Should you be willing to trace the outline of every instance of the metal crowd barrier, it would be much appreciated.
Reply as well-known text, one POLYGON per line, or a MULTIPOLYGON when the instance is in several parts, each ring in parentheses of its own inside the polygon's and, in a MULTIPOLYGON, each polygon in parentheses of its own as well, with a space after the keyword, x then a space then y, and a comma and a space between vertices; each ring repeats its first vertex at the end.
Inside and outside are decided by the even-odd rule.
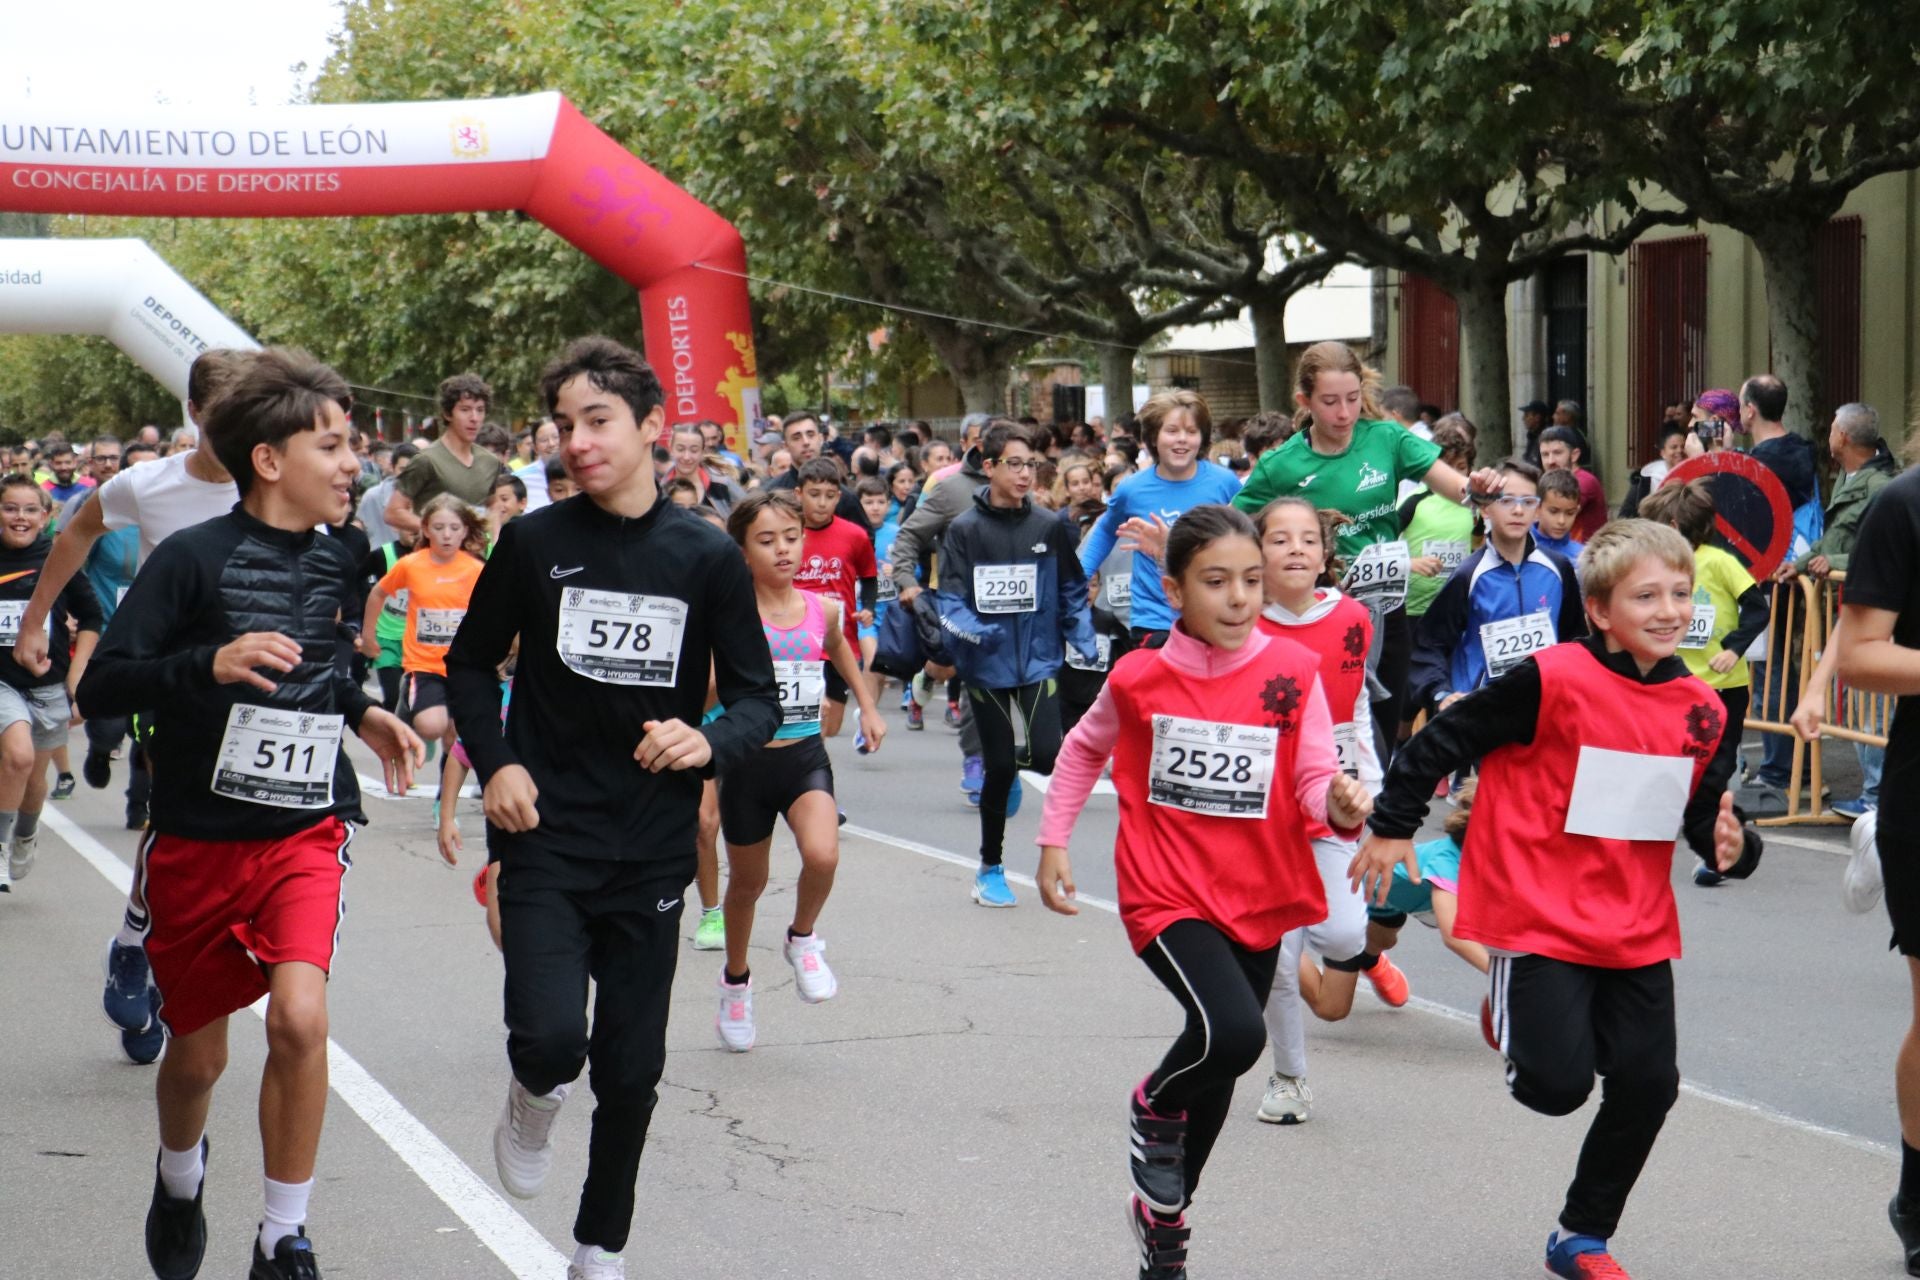
POLYGON ((1794 730, 1789 719, 1818 676, 1817 666, 1837 626, 1845 575, 1838 572, 1821 581, 1805 577, 1770 585, 1769 663, 1785 663, 1789 678, 1777 679, 1770 669, 1765 686, 1756 677, 1745 727, 1764 734, 1785 733, 1794 743, 1784 814, 1756 819, 1755 825, 1846 824, 1852 820, 1827 809, 1823 753, 1826 742, 1839 741, 1885 747, 1895 699, 1844 686, 1836 675, 1820 682, 1823 713, 1820 739, 1805 743, 1794 730))

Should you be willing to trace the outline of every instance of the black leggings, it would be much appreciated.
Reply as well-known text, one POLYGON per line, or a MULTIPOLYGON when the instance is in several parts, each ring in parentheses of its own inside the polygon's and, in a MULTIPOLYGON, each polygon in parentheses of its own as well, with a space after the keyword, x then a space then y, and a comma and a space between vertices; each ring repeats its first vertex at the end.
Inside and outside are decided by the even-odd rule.
POLYGON ((1389 699, 1372 703, 1378 754, 1383 769, 1388 765, 1397 746, 1401 717, 1405 707, 1413 643, 1412 624, 1403 606, 1385 615, 1380 622, 1379 661, 1374 674, 1389 694, 1389 699))
POLYGON ((987 689, 969 685, 967 689, 973 720, 979 736, 985 776, 979 806, 982 833, 981 860, 984 866, 998 866, 1002 860, 1007 802, 1020 768, 1050 775, 1063 739, 1056 682, 1049 680, 1008 689, 987 689))
POLYGON ((505 968, 505 1016, 508 1054, 514 1077, 533 1094, 547 1094, 588 1067, 594 1100, 587 1168, 574 1229, 574 1240, 618 1253, 628 1240, 638 1169, 665 1061, 669 999, 680 945, 679 928, 685 890, 692 875, 691 851, 680 871, 664 871, 659 864, 572 857, 517 847, 503 859, 497 888, 505 968), (595 990, 591 1026, 587 1014, 590 979, 595 990))
POLYGON ((1603 1079, 1602 1100, 1588 1131, 1559 1221, 1568 1232, 1610 1238, 1678 1092, 1674 988, 1670 962, 1631 969, 1605 969, 1528 955, 1493 958, 1490 977, 1492 1015, 1513 1097, 1532 1110, 1556 1117, 1578 1111, 1591 1093, 1596 1073, 1603 1079))
POLYGON ((1182 919, 1166 927, 1141 953, 1142 961, 1183 1006, 1187 1025, 1144 1084, 1148 1102, 1161 1115, 1186 1112, 1185 1165, 1186 1191, 1189 1201, 1228 1113, 1237 1079, 1259 1062, 1268 1044, 1263 1014, 1274 981, 1280 945, 1253 952, 1233 942, 1215 926, 1197 919, 1182 919))

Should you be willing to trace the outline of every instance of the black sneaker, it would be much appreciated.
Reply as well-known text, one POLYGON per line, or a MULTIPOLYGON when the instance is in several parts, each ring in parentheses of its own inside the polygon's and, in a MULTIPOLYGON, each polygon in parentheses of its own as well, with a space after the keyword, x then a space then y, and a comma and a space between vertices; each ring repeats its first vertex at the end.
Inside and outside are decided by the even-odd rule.
POLYGON ((1888 1211, 1891 1224, 1902 1244, 1907 1274, 1911 1276, 1920 1276, 1920 1205, 1903 1205, 1901 1197, 1897 1194, 1889 1204, 1888 1211))
MULTIPOLYGON (((176 1198, 168 1194, 156 1168, 156 1178, 152 1200, 145 1224, 145 1243, 147 1258, 155 1276, 162 1280, 193 1280, 201 1267, 206 1245, 206 1224, 202 1203, 205 1181, 204 1175, 192 1199, 176 1198)), ((208 1141, 203 1137, 200 1150, 204 1167, 209 1149, 208 1141)))
POLYGON ((276 1246, 271 1260, 262 1252, 256 1231, 249 1280, 322 1280, 313 1249, 302 1228, 298 1228, 295 1235, 283 1238, 276 1246))
POLYGON ((1140 1256, 1138 1280, 1185 1280, 1188 1243, 1191 1233, 1182 1216, 1167 1220, 1151 1213, 1137 1196, 1130 1196, 1128 1206, 1128 1219, 1140 1256))
POLYGON ((72 773, 58 773, 56 777, 56 783, 50 794, 52 800, 64 800, 70 798, 76 790, 76 781, 72 773))
POLYGON ((82 777, 92 789, 105 789, 111 781, 111 751, 90 751, 83 760, 82 777))
POLYGON ((1148 1209, 1169 1217, 1181 1214, 1186 1204, 1184 1144, 1187 1122, 1185 1113, 1167 1117, 1156 1114, 1146 1102, 1143 1084, 1138 1086, 1130 1102, 1131 1133, 1129 1166, 1132 1184, 1139 1198, 1148 1209))

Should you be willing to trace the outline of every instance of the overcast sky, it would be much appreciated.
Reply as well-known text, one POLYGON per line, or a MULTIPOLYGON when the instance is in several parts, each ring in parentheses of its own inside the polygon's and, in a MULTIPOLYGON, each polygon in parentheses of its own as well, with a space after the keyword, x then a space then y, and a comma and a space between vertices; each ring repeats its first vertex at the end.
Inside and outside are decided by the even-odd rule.
POLYGON ((206 106, 273 105, 287 103, 313 76, 330 52, 329 35, 341 25, 341 0, 194 0, 189 4, 160 3, 155 0, 0 0, 0 102, 25 96, 35 104, 148 106, 163 102, 206 106))

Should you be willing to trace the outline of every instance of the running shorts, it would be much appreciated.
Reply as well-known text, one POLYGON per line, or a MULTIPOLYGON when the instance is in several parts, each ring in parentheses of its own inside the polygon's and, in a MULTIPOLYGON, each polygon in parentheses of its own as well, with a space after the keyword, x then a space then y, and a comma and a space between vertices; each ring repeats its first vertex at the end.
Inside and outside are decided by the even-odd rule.
POLYGON ((144 945, 161 1002, 159 1016, 172 1035, 184 1036, 253 1003, 268 992, 268 966, 301 960, 329 973, 344 910, 343 887, 352 828, 338 817, 329 817, 293 835, 270 841, 199 841, 149 831, 140 853, 138 870, 149 919, 144 945))
POLYGON ((742 846, 758 843, 771 837, 776 823, 804 794, 819 790, 831 797, 834 791, 831 763, 822 737, 815 735, 792 741, 792 746, 764 747, 719 778, 718 795, 722 832, 728 844, 742 846))
POLYGON ((430 673, 418 672, 407 672, 404 677, 405 683, 405 718, 409 723, 420 711, 448 705, 446 677, 430 673))
POLYGON ((29 726, 33 749, 37 752, 54 750, 67 744, 70 707, 65 686, 56 684, 22 690, 0 683, 0 732, 22 721, 29 726))

